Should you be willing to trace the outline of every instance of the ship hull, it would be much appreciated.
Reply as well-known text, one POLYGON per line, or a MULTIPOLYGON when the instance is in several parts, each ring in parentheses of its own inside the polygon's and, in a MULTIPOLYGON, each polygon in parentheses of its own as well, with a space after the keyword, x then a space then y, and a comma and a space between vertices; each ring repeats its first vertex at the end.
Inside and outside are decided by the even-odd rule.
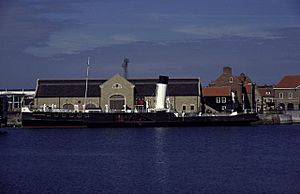
POLYGON ((185 127, 208 126, 234 126, 249 125, 258 120, 257 114, 243 114, 232 116, 228 115, 224 116, 197 116, 181 117, 177 117, 172 113, 94 113, 85 118, 84 122, 87 127, 98 127, 96 128, 105 127, 185 127))
POLYGON ((206 116, 195 116, 177 117, 172 113, 163 112, 147 113, 126 113, 122 112, 118 113, 101 113, 97 112, 95 113, 23 113, 22 117, 22 121, 23 127, 35 127, 39 128, 50 127, 87 127, 92 128, 115 127, 184 127, 207 126, 226 126, 245 125, 249 125, 258 120, 257 114, 242 114, 231 116, 232 115, 206 116))
POLYGON ((83 120, 83 116, 85 116, 81 113, 58 113, 48 112, 50 113, 42 112, 33 112, 35 113, 29 112, 25 112, 27 113, 22 113, 22 126, 26 128, 50 128, 48 127, 55 128, 59 128, 64 127, 62 128, 73 127, 85 127, 83 120))

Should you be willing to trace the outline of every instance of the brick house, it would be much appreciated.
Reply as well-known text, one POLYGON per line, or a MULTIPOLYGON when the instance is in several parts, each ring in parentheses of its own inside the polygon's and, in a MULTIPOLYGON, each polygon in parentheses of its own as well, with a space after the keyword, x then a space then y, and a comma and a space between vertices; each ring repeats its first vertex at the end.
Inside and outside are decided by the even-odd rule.
POLYGON ((232 108, 231 88, 232 87, 226 86, 222 86, 224 87, 206 87, 202 89, 203 93, 204 101, 205 101, 205 105, 219 112, 222 112, 232 108))
POLYGON ((274 88, 274 99, 275 105, 278 110, 300 110, 300 75, 286 75, 278 82, 274 88))
POLYGON ((256 107, 255 98, 255 86, 249 77, 243 73, 237 76, 232 74, 232 70, 231 67, 224 67, 223 70, 222 74, 215 80, 209 83, 209 87, 222 87, 226 86, 230 87, 231 91, 235 93, 238 102, 240 107, 240 111, 245 110, 256 110, 256 107))
POLYGON ((274 95, 274 90, 273 86, 267 85, 263 85, 265 86, 257 86, 257 93, 256 97, 257 109, 258 112, 263 113, 267 111, 270 111, 275 110, 274 95))

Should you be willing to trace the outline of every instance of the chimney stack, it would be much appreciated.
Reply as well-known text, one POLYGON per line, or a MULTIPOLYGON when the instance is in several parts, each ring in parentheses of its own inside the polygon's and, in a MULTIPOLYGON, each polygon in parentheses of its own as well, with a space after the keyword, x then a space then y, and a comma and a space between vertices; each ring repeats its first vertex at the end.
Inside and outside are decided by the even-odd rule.
POLYGON ((232 68, 228 66, 224 67, 223 68, 223 74, 230 75, 232 75, 232 68))

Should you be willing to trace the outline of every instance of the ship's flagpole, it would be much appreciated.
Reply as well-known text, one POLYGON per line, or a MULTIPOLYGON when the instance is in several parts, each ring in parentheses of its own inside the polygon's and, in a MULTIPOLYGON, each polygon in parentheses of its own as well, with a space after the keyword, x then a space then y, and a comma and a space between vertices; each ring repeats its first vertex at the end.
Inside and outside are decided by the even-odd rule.
POLYGON ((85 89, 84 104, 83 111, 85 111, 86 107, 87 99, 88 85, 88 79, 89 73, 90 63, 89 62, 90 58, 88 57, 87 63, 86 76, 85 89))

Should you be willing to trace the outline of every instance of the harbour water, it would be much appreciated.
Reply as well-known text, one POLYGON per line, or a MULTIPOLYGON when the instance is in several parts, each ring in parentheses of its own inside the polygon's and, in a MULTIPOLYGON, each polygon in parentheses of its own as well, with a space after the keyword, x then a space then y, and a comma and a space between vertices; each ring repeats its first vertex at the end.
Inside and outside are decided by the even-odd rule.
POLYGON ((9 133, 0 137, 0 193, 140 193, 263 193, 300 193, 300 125, 265 125, 263 126, 239 127, 166 128, 150 128, 138 129, 134 128, 122 129, 12 129, 5 129, 9 133))

